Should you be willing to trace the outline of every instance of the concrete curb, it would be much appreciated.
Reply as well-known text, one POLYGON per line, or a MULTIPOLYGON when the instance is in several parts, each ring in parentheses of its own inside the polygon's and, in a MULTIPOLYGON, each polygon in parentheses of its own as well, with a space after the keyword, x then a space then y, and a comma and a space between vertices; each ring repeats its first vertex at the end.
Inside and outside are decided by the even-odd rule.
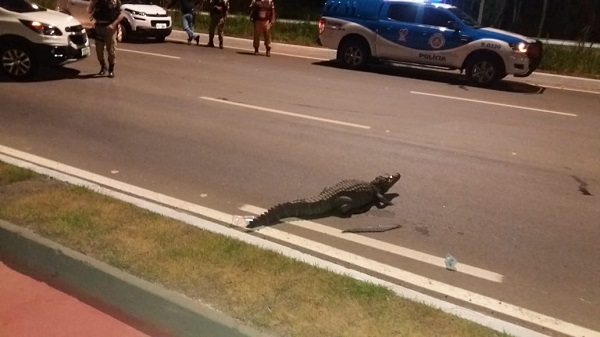
POLYGON ((226 337, 258 337, 267 335, 243 325, 239 322, 200 303, 177 293, 165 289, 46 239, 24 228, 0 220, 0 257, 23 270, 43 279, 51 279, 102 304, 107 305, 141 322, 147 322, 172 336, 191 337, 203 336, 226 337))

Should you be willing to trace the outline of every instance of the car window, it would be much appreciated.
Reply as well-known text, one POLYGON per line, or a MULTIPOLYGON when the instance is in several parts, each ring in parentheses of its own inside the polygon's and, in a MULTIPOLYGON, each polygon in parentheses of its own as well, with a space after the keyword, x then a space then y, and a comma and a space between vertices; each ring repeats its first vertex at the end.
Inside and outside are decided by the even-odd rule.
POLYGON ((436 8, 426 7, 424 10, 422 21, 422 24, 434 26, 445 27, 449 27, 448 21, 454 22, 455 20, 454 18, 442 10, 436 8))
POLYGON ((10 11, 22 13, 28 12, 45 11, 46 9, 41 7, 26 0, 0 0, 0 7, 10 11))
POLYGON ((482 27, 478 22, 466 13, 461 10, 460 9, 455 7, 452 7, 448 10, 458 17, 461 21, 469 26, 474 28, 478 28, 482 27))
POLYGON ((416 21, 416 17, 418 9, 418 6, 413 4, 391 4, 388 11, 388 18, 396 21, 400 21, 404 22, 413 23, 416 21))

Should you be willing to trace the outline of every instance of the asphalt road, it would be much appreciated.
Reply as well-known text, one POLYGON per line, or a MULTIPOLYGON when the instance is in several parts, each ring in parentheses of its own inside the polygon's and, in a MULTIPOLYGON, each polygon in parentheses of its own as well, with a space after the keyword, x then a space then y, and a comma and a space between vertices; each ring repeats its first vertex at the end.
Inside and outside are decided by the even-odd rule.
POLYGON ((394 206, 342 219, 333 216, 315 221, 337 229, 394 224, 402 225, 401 229, 364 236, 438 257, 451 253, 459 262, 457 272, 287 224, 277 225, 279 229, 334 246, 401 269, 594 330, 600 331, 600 95, 543 88, 521 82, 504 81, 492 90, 468 87, 459 76, 411 69, 377 67, 365 72, 340 69, 330 62, 274 54, 272 58, 251 55, 248 50, 227 48, 223 51, 171 42, 120 44, 115 79, 93 77, 99 68, 94 56, 60 70, 46 69, 37 82, 14 83, 0 77, 0 144, 231 214, 249 214, 239 208, 247 204, 266 208, 283 201, 314 195, 325 187, 348 178, 369 180, 382 173, 401 172, 402 178, 392 190, 394 206), (460 272, 461 263, 503 276, 499 282, 460 272))

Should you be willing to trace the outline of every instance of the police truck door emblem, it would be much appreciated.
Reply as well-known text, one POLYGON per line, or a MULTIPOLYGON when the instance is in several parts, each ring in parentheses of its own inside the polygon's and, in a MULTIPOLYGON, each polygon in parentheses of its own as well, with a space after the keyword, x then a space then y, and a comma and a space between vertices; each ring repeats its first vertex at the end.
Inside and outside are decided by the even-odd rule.
POLYGON ((442 33, 436 33, 432 35, 429 40, 429 44, 432 48, 437 49, 439 49, 443 47, 445 43, 445 39, 442 33))
POLYGON ((408 40, 406 38, 408 34, 408 29, 401 29, 399 32, 399 36, 398 41, 405 42, 408 40))

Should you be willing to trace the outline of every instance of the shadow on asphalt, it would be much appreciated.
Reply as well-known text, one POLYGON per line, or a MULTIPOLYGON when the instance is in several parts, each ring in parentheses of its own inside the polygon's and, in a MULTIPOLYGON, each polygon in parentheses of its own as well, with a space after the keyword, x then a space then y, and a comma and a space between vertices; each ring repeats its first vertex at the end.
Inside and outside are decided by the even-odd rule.
MULTIPOLYGON (((405 66, 391 65, 384 63, 370 65, 364 69, 360 70, 353 70, 347 69, 342 66, 335 60, 313 62, 314 65, 337 68, 349 71, 359 71, 397 77, 402 77, 429 81, 443 83, 450 85, 457 86, 466 91, 473 87, 468 85, 462 74, 443 71, 405 66)), ((505 79, 486 89, 507 92, 527 94, 544 94, 545 88, 525 83, 511 81, 505 79)))
POLYGON ((74 79, 80 77, 80 71, 78 70, 66 67, 42 67, 39 71, 34 77, 30 79, 20 80, 15 80, 2 75, 0 77, 0 83, 4 82, 13 83, 19 82, 20 83, 26 83, 54 81, 68 79, 74 79))

